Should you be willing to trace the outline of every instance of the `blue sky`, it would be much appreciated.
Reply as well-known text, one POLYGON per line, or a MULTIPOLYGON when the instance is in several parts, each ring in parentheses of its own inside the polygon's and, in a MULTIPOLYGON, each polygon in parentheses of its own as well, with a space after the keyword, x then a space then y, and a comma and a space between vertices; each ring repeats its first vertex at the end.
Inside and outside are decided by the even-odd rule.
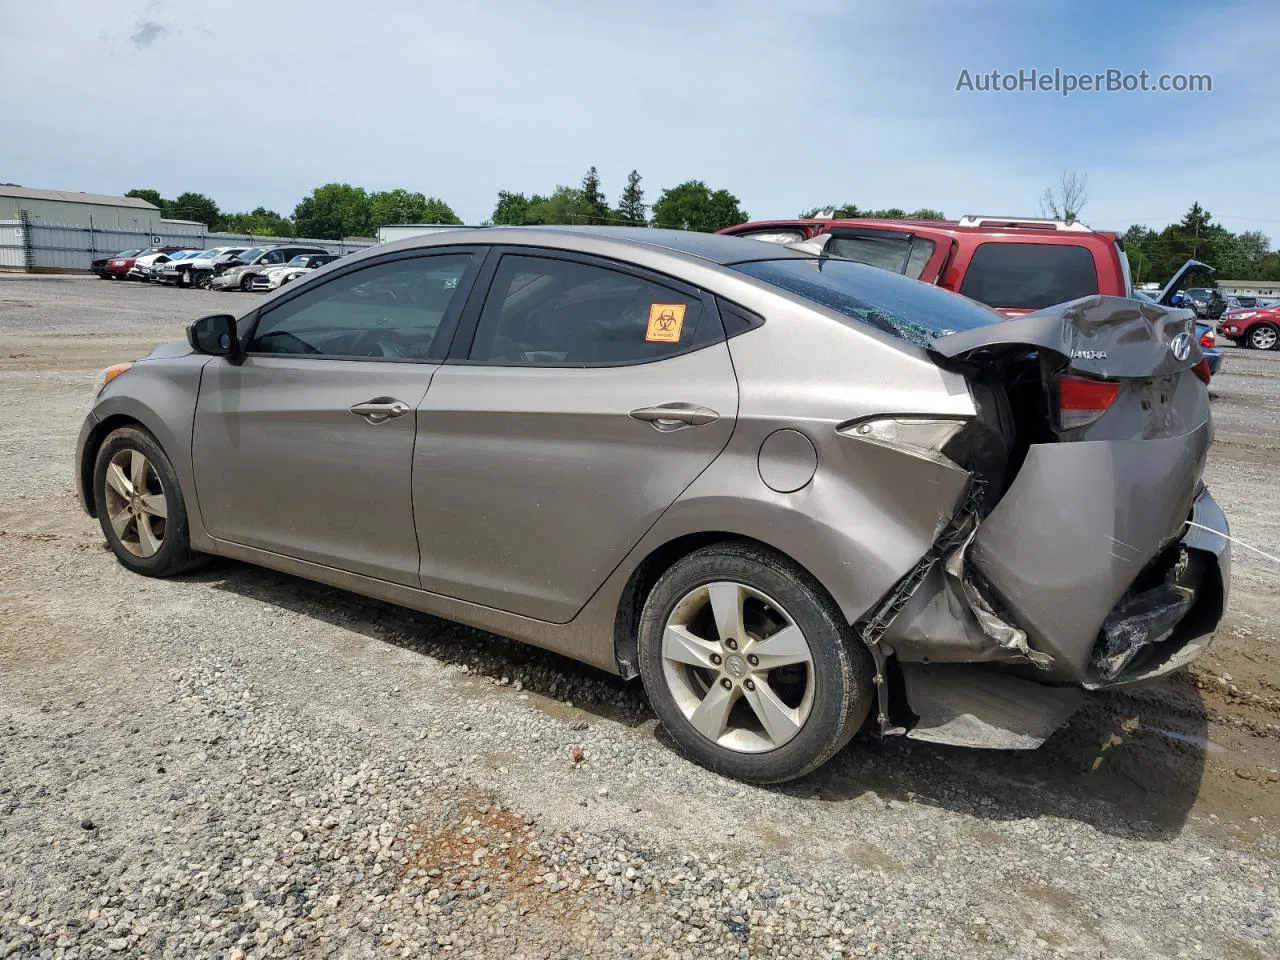
POLYGON ((640 170, 650 202, 666 187, 694 177, 736 193, 753 218, 784 217, 821 203, 940 208, 953 217, 966 213, 1036 214, 1041 190, 1068 168, 1089 175, 1089 197, 1082 219, 1101 229, 1178 219, 1195 199, 1232 230, 1259 229, 1280 242, 1280 56, 1280 4, 983 0, 875 3, 858 0, 647 0, 643 3, 513 0, 454 2, 319 0, 238 3, 43 0, 0 5, 0 89, 7 91, 0 121, 0 179, 37 187, 119 193, 136 186, 205 192, 230 211, 264 205, 287 214, 310 188, 335 179, 379 190, 399 186, 444 198, 470 223, 490 215, 497 190, 543 191, 576 181, 594 163, 612 200, 632 168, 640 170), (1212 74, 1212 93, 957 93, 959 72, 1049 70, 1212 74))

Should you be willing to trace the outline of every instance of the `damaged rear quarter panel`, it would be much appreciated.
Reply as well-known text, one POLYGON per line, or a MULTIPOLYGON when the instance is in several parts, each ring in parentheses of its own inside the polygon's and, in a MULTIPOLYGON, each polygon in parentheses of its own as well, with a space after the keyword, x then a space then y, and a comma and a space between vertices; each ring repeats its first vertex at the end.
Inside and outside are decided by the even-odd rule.
POLYGON ((1052 678, 1084 683, 1089 677, 1089 659, 1103 621, 1147 563, 1182 533, 1210 440, 1208 421, 1187 435, 1157 439, 1040 444, 1032 446, 1018 476, 998 506, 979 528, 971 551, 972 562, 1011 609, 1032 640, 1032 646, 1053 656, 1052 678))

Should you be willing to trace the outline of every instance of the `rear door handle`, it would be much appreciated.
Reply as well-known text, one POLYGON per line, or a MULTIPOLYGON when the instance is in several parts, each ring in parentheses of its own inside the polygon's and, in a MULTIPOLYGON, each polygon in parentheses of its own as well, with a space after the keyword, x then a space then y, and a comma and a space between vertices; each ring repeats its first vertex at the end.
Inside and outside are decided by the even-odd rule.
POLYGON ((362 417, 372 424, 380 424, 409 412, 411 407, 402 401, 388 397, 378 397, 362 403, 358 403, 348 408, 351 413, 362 417))
POLYGON ((635 409, 629 413, 633 419, 649 423, 659 432, 669 432, 691 426, 705 425, 717 421, 720 416, 717 412, 708 408, 686 403, 671 403, 635 409))

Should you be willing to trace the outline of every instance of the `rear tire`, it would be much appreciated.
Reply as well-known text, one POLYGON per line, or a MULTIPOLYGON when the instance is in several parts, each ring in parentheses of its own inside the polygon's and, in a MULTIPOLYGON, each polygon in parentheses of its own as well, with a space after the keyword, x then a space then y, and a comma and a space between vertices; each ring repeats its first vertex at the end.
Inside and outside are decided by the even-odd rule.
POLYGON ((202 560, 190 548, 188 521, 182 492, 170 460, 152 435, 137 427, 122 427, 108 435, 98 450, 95 463, 93 488, 97 515, 108 544, 122 565, 134 572, 153 577, 170 576, 191 568, 202 560))
POLYGON ((1250 348, 1262 350, 1275 350, 1280 348, 1280 329, 1269 323, 1260 323, 1250 329, 1245 341, 1250 348))
POLYGON ((640 671, 653 709, 674 740, 694 761, 722 775, 757 784, 777 783, 801 777, 823 764, 853 737, 869 713, 874 697, 874 665, 869 653, 820 584, 791 560, 751 543, 725 543, 702 548, 676 562, 659 579, 644 602, 638 633, 640 671))

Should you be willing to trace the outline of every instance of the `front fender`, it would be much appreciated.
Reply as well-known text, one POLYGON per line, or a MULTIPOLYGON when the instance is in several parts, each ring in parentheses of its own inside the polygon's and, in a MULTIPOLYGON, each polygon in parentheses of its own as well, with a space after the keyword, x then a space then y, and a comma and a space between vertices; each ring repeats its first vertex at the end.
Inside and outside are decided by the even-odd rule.
POLYGON ((139 361, 126 373, 118 376, 106 386, 83 425, 77 445, 77 477, 82 503, 88 512, 96 514, 92 491, 92 476, 98 448, 108 434, 120 427, 134 422, 154 436, 172 463, 186 504, 192 545, 195 549, 212 549, 212 543, 205 532, 201 518, 192 468, 191 447, 195 406, 203 367, 211 358, 203 355, 188 354, 184 356, 139 361))

